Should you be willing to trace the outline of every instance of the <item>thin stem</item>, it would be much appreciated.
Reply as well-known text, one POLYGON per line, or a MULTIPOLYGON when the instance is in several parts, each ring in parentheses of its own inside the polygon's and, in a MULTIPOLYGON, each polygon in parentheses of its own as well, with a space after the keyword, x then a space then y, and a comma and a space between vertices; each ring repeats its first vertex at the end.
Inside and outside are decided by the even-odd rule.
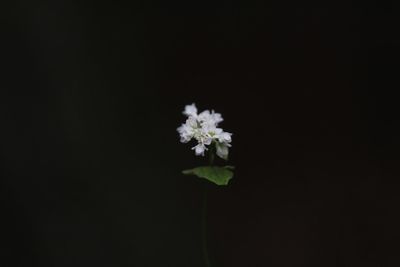
POLYGON ((215 147, 213 143, 210 147, 209 152, 209 164, 212 166, 214 162, 215 154, 215 147))
POLYGON ((211 267, 208 251, 207 238, 207 186, 205 186, 204 191, 203 203, 202 220, 202 236, 203 250, 203 254, 205 265, 207 267, 211 267))

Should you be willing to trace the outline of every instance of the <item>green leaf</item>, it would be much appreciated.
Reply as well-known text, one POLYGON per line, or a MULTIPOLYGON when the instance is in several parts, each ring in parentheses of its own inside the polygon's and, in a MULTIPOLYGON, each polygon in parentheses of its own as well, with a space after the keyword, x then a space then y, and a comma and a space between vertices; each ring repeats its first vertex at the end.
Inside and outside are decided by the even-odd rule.
POLYGON ((218 185, 227 185, 230 179, 232 179, 233 175, 233 171, 231 171, 235 168, 232 166, 226 166, 222 167, 214 166, 203 166, 201 167, 197 167, 193 169, 188 170, 184 170, 182 173, 186 175, 194 175, 208 180, 218 185))

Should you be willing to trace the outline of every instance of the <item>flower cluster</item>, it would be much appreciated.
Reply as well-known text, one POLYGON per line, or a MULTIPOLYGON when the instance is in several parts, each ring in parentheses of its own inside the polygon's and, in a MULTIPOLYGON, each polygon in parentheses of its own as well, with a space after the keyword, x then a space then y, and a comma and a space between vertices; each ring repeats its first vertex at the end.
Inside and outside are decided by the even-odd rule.
POLYGON ((228 155, 228 149, 231 145, 231 133, 225 132, 220 128, 218 128, 218 124, 223 121, 221 114, 206 110, 199 114, 194 103, 191 105, 187 105, 182 113, 188 117, 185 123, 180 126, 177 130, 180 135, 180 140, 182 143, 186 143, 193 139, 194 139, 199 143, 192 148, 195 152, 195 154, 204 156, 204 152, 207 150, 209 145, 215 145, 216 149, 216 154, 227 161, 228 155))

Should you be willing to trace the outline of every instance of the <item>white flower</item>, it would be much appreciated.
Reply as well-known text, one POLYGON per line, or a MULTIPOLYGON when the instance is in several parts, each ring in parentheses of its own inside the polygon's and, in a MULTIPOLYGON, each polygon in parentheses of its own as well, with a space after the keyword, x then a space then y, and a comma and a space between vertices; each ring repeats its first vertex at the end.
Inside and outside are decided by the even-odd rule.
POLYGON ((200 121, 212 123, 216 126, 221 122, 223 121, 223 119, 220 113, 215 113, 213 109, 211 112, 208 110, 206 110, 202 112, 198 115, 198 118, 200 121))
POLYGON ((218 141, 222 143, 230 143, 232 141, 231 136, 232 134, 227 132, 223 132, 219 134, 218 137, 218 141))
POLYGON ((228 159, 228 149, 232 140, 231 133, 224 132, 223 129, 218 127, 218 124, 223 121, 223 119, 220 113, 216 113, 213 111, 206 110, 198 114, 198 111, 194 103, 185 107, 183 114, 188 117, 185 123, 180 126, 177 130, 180 136, 180 140, 182 143, 186 143, 195 138, 198 144, 192 148, 195 152, 195 154, 204 156, 204 152, 208 150, 207 146, 215 144, 216 150, 216 154, 223 159, 228 159))
POLYGON ((180 140, 182 143, 186 143, 190 141, 192 138, 193 137, 192 128, 186 124, 184 124, 177 129, 179 133, 181 138, 180 140))
POLYGON ((199 156, 199 155, 204 156, 204 151, 207 150, 207 149, 204 144, 199 143, 199 144, 192 148, 192 150, 195 150, 195 154, 199 156))
POLYGON ((197 117, 197 109, 194 103, 190 105, 186 105, 185 107, 185 111, 184 109, 183 114, 189 117, 190 116, 197 117))
POLYGON ((217 124, 223 121, 222 115, 219 113, 215 113, 213 109, 211 112, 211 117, 213 121, 217 124))

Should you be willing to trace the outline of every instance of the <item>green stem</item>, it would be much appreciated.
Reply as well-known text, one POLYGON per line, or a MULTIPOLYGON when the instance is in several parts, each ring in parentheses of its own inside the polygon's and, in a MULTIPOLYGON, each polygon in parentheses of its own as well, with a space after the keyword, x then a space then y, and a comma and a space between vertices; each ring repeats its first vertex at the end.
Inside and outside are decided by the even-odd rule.
POLYGON ((207 186, 205 186, 204 193, 203 202, 202 221, 202 236, 203 250, 203 254, 205 265, 207 267, 211 267, 208 251, 207 240, 207 186))
POLYGON ((210 147, 209 152, 209 164, 212 166, 214 162, 215 154, 215 147, 213 143, 210 147))
MULTIPOLYGON (((208 200, 207 191, 207 183, 204 188, 203 204, 202 217, 202 238, 203 252, 204 262, 206 267, 211 267, 211 265, 208 252, 207 235, 207 204, 208 200)), ((211 167, 214 164, 215 152, 215 144, 210 145, 209 154, 209 163, 211 167)))

